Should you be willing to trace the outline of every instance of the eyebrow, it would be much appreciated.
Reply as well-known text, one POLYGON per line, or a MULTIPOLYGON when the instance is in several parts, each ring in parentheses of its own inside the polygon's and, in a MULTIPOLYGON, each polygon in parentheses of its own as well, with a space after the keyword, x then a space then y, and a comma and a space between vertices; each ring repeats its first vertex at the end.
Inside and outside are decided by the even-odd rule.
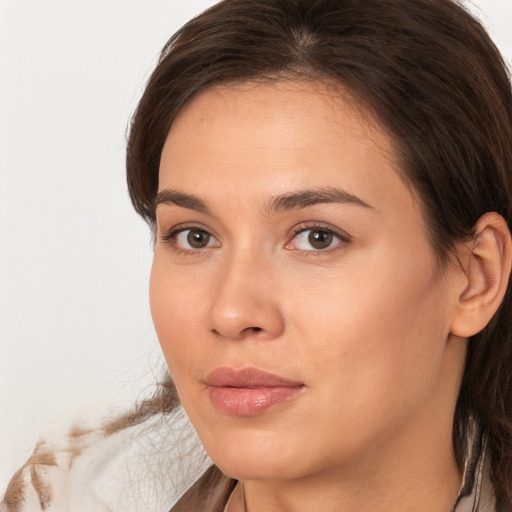
POLYGON ((268 207, 268 211, 271 212, 304 208, 318 204, 327 203, 336 203, 360 206, 371 209, 375 209, 363 200, 356 196, 342 189, 330 187, 316 189, 302 190, 277 196, 270 201, 268 207))
MULTIPOLYGON (((295 191, 276 196, 270 199, 266 209, 270 213, 282 211, 306 208, 318 204, 333 203, 354 205, 371 209, 376 209, 363 200, 356 196, 338 188, 326 187, 327 188, 310 189, 295 191)), ((155 200, 155 210, 160 204, 175 205, 184 208, 198 211, 204 213, 210 213, 210 209, 205 201, 198 197, 193 195, 180 192, 173 189, 166 189, 159 192, 155 200)))
POLYGON ((184 208, 199 211, 205 213, 211 213, 205 201, 193 195, 182 193, 172 189, 166 189, 159 192, 158 193, 155 200, 155 210, 160 204, 175 205, 184 208))

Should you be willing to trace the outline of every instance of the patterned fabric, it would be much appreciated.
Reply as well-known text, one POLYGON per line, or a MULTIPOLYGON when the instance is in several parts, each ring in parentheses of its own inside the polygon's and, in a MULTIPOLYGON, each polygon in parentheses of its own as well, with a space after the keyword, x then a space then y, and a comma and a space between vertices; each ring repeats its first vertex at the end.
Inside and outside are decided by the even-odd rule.
MULTIPOLYGON (((205 455, 196 436, 181 409, 170 418, 156 417, 139 426, 128 428, 107 437, 102 429, 72 430, 64 447, 44 441, 39 442, 31 457, 12 478, 0 507, 1 512, 222 512, 236 483, 222 474, 205 455)), ((451 512, 495 512, 495 505, 485 455, 485 439, 475 425, 465 464, 463 481, 458 498, 451 512)))
POLYGON ((180 410, 169 418, 160 415, 152 418, 141 425, 124 429, 112 435, 106 435, 102 429, 73 429, 63 444, 44 441, 39 442, 30 458, 12 478, 0 507, 1 512, 168 512, 170 508, 211 464, 183 412, 180 410))

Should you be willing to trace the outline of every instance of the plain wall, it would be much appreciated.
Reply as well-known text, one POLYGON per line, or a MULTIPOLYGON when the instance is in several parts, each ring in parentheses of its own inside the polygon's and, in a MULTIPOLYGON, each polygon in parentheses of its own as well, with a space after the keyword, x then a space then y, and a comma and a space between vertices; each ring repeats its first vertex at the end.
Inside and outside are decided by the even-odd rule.
MULTIPOLYGON (((162 45, 182 23, 214 2, 207 0, 71 0, 1 0, 0 5, 0 495, 15 468, 24 462, 39 437, 68 426, 77 418, 95 418, 127 407, 149 390, 162 363, 149 312, 147 287, 152 253, 148 229, 132 210, 127 195, 124 173, 124 151, 126 126, 162 45)), ((474 2, 503 52, 512 62, 512 0, 482 0, 474 2)))

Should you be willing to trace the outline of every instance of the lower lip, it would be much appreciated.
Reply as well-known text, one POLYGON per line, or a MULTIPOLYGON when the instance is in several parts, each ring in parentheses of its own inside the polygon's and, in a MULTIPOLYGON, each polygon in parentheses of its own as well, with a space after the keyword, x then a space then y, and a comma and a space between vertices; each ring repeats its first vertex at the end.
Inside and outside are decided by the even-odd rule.
POLYGON ((303 386, 297 386, 289 387, 285 386, 249 388, 221 387, 212 386, 208 388, 210 398, 214 405, 223 411, 229 414, 241 416, 254 416, 262 413, 274 405, 291 400, 302 391, 303 386))

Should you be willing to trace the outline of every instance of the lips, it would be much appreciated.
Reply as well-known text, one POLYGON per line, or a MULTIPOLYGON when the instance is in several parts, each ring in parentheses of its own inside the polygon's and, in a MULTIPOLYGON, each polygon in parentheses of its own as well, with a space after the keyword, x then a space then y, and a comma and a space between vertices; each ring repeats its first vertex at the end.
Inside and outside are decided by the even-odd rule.
POLYGON ((210 399, 215 406, 226 413, 239 416, 253 416, 261 414, 274 405, 288 401, 298 395, 304 388, 304 384, 300 382, 289 380, 279 376, 253 368, 245 368, 238 370, 227 367, 220 367, 209 373, 205 379, 210 399))

